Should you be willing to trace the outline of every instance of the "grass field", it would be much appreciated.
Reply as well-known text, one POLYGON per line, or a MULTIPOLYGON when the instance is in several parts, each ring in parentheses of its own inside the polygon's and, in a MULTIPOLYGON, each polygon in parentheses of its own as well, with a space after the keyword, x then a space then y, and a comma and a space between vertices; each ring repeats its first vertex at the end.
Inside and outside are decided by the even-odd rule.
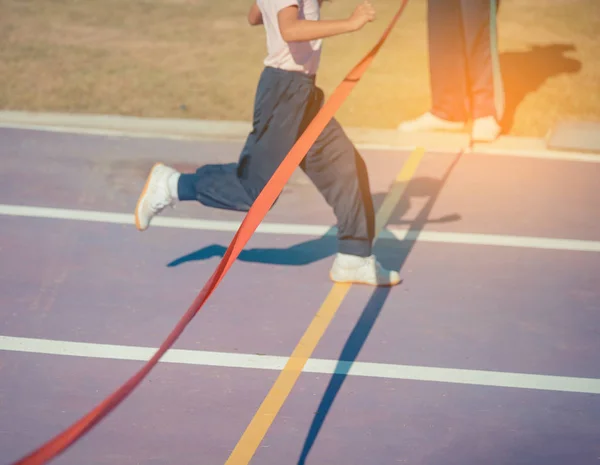
MULTIPOLYGON (((252 28, 245 22, 250 0, 0 0, 0 105, 1 109, 116 114, 159 117, 250 120, 253 96, 265 52, 264 33, 261 27, 252 28)), ((578 119, 600 121, 600 34, 600 0, 503 0, 499 18, 501 64, 505 82, 510 133, 514 135, 544 136, 555 121, 578 119)), ((400 121, 417 115, 428 108, 429 100, 425 14, 426 0, 412 0, 388 41, 367 73, 338 114, 339 121, 348 126, 395 128, 400 121)), ((356 34, 329 39, 325 45, 319 83, 329 94, 349 70, 376 41, 399 5, 399 0, 372 0, 378 12, 378 20, 356 34)), ((349 15, 357 2, 348 0, 336 0, 323 6, 323 18, 331 18, 349 15)))

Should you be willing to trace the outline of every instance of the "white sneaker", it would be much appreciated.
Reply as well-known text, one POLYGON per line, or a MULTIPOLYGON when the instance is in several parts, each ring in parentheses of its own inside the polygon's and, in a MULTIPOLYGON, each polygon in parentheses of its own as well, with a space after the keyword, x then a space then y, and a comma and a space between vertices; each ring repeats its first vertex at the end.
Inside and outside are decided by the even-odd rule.
POLYGON ((398 126, 398 130, 404 132, 415 132, 438 131, 461 131, 465 126, 465 122, 455 122, 446 120, 438 117, 429 112, 428 112, 417 118, 403 123, 398 126))
POLYGON ((137 204, 135 211, 135 223, 138 230, 142 231, 147 229, 153 217, 162 211, 165 207, 173 205, 177 199, 172 196, 169 187, 169 180, 172 175, 178 174, 177 171, 160 163, 156 163, 151 170, 137 204))
POLYGON ((401 282, 399 272, 386 270, 381 266, 373 255, 369 257, 362 257, 338 253, 330 271, 330 277, 334 282, 343 283, 351 283, 366 284, 376 286, 393 286, 401 282))
POLYGON ((474 120, 472 129, 472 133, 471 137, 474 142, 492 142, 499 136, 501 129, 495 118, 492 116, 480 118, 474 120))

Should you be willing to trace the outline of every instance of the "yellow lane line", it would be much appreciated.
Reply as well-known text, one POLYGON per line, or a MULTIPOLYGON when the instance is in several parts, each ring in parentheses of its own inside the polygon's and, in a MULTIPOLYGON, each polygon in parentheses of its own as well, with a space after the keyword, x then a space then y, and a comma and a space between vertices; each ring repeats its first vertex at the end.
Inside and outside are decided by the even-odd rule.
MULTIPOLYGON (((307 329, 272 387, 260 406, 226 462, 225 465, 248 465, 279 411, 292 390, 302 371, 351 287, 349 283, 335 283, 307 329)), ((407 184, 414 175, 424 154, 424 149, 418 148, 409 157, 399 173, 376 215, 376 237, 380 234, 405 191, 407 184)))

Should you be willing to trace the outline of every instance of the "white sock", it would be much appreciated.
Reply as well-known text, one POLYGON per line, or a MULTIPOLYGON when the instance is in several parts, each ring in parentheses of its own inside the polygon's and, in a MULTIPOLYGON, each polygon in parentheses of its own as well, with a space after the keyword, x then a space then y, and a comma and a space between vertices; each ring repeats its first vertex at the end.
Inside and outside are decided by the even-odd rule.
POLYGON ((169 191, 172 198, 176 200, 179 200, 178 195, 178 183, 180 175, 180 173, 175 173, 169 177, 168 182, 169 191))
POLYGON ((338 253, 337 256, 338 263, 343 266, 352 267, 360 266, 366 262, 370 257, 364 257, 350 254, 338 253))

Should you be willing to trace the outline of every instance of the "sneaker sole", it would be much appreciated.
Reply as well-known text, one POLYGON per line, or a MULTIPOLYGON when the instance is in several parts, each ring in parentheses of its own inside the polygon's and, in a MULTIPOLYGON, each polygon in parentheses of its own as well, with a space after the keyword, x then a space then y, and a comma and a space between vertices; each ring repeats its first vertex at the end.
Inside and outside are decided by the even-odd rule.
POLYGON ((490 143, 496 141, 499 137, 499 135, 496 136, 492 138, 475 137, 472 135, 471 134, 471 139, 473 142, 480 143, 490 143))
POLYGON ((346 281, 336 280, 333 277, 331 273, 329 275, 331 281, 335 283, 342 284, 353 284, 366 285, 374 287, 392 287, 394 286, 402 283, 402 279, 401 279, 397 282, 377 284, 369 283, 371 282, 362 281, 350 280, 346 281))
POLYGON ((140 210, 142 203, 146 196, 154 173, 156 168, 162 165, 162 163, 158 162, 153 165, 147 178, 143 189, 139 197, 136 205, 135 214, 135 226, 139 231, 143 231, 148 228, 142 228, 140 220, 140 210))
POLYGON ((401 126, 397 126, 397 131, 404 134, 414 134, 431 132, 436 133, 457 133, 464 132, 466 128, 465 124, 458 126, 443 126, 425 127, 409 129, 402 128, 401 126))

